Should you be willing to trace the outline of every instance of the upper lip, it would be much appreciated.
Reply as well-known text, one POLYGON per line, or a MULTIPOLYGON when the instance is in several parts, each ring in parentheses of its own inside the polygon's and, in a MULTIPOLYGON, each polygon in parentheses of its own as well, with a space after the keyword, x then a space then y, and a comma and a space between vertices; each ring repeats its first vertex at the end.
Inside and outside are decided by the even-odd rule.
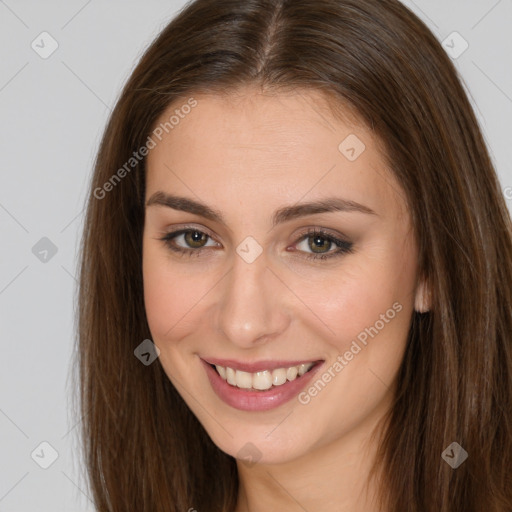
POLYGON ((311 359, 295 361, 287 360, 265 360, 250 362, 245 362, 232 359, 227 359, 213 358, 207 357, 209 358, 201 358, 206 363, 234 369, 251 373, 267 370, 271 370, 296 366, 309 363, 318 363, 322 361, 318 359, 311 359))

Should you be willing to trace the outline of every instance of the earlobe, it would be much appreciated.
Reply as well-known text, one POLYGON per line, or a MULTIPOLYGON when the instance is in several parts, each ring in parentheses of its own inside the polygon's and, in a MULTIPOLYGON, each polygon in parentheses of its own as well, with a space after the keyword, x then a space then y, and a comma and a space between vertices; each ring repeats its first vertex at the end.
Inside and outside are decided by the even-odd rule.
POLYGON ((416 289, 414 309, 420 313, 425 313, 431 310, 431 292, 430 287, 426 280, 421 279, 416 289))

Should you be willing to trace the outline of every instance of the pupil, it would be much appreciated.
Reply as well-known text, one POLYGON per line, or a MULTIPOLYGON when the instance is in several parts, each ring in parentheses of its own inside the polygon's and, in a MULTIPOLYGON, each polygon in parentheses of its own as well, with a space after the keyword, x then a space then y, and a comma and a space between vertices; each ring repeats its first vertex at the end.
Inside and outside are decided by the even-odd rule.
POLYGON ((204 239, 205 235, 204 234, 197 231, 191 231, 186 234, 186 238, 190 246, 196 247, 200 246, 204 243, 204 239))
POLYGON ((326 240, 324 237, 320 236, 315 236, 313 239, 313 244, 312 250, 315 252, 327 252, 330 248, 330 244, 331 242, 326 240), (327 249, 327 251, 318 251, 318 249, 327 249))

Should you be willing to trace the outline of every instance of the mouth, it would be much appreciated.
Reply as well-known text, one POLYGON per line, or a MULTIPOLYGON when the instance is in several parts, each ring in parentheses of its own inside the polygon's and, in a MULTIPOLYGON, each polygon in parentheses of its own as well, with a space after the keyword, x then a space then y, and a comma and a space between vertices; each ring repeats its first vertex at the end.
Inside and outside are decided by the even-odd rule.
POLYGON ((274 408, 290 400, 300 392, 312 379, 324 362, 324 360, 293 362, 263 361, 259 363, 242 363, 230 360, 209 360, 201 359, 213 389, 218 396, 229 405, 241 410, 260 411, 274 408))
POLYGON ((273 370, 267 369, 255 372, 249 372, 232 368, 228 366, 224 366, 211 364, 211 365, 223 380, 227 381, 229 385, 242 389, 246 389, 252 391, 265 391, 275 387, 284 385, 288 382, 294 381, 310 371, 314 366, 315 362, 310 362, 291 366, 278 368, 273 370))

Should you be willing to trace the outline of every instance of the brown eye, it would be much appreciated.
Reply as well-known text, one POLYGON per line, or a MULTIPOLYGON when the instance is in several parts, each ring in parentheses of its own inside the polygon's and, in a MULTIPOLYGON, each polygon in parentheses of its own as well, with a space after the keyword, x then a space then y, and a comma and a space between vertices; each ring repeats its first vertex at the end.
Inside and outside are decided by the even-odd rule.
POLYGON ((175 232, 171 232, 162 237, 161 239, 168 248, 176 252, 192 254, 199 254, 203 248, 214 247, 219 246, 211 237, 211 236, 197 229, 183 229, 175 232))
POLYGON ((308 236, 308 247, 315 253, 324 253, 329 252, 332 246, 332 242, 324 236, 318 235, 308 236))
POLYGON ((204 246, 209 238, 206 234, 199 231, 187 231, 184 235, 184 239, 187 244, 192 248, 199 248, 204 246))
POLYGON ((324 259, 350 253, 353 251, 353 243, 336 237, 334 235, 316 228, 305 232, 296 244, 296 248, 303 253, 306 258, 315 259, 324 259))

